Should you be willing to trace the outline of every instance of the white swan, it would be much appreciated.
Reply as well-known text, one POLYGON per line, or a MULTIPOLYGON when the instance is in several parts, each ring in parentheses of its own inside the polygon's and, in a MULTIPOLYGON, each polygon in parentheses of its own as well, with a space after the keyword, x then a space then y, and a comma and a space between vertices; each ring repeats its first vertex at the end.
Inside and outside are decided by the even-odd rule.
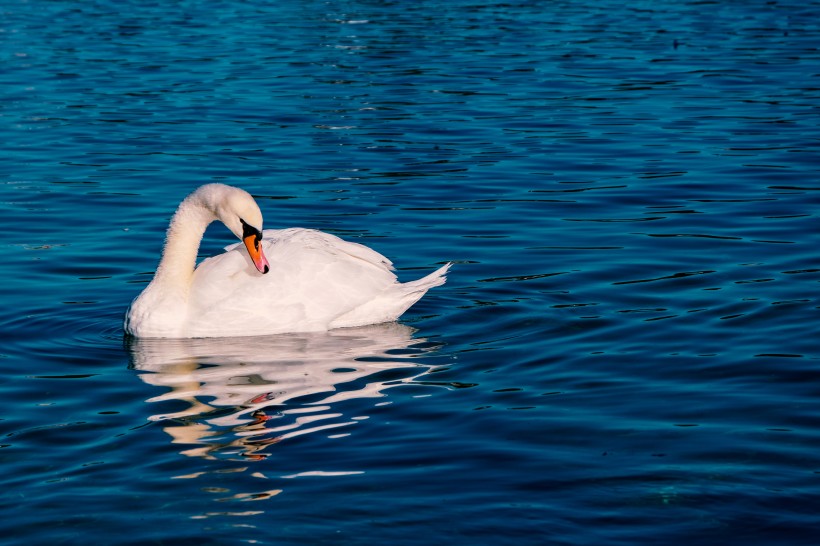
POLYGON ((450 263, 421 279, 406 283, 398 283, 389 260, 370 248, 315 230, 296 228, 262 231, 262 214, 254 199, 245 190, 220 184, 209 184, 200 187, 184 199, 171 220, 161 258, 153 280, 131 304, 124 319, 124 332, 137 337, 174 338, 247 336, 279 333, 320 331, 393 321, 424 295, 429 288, 444 284, 450 263), (206 228, 213 220, 220 220, 245 243, 228 246, 225 253, 206 259, 195 269, 197 251, 206 228))

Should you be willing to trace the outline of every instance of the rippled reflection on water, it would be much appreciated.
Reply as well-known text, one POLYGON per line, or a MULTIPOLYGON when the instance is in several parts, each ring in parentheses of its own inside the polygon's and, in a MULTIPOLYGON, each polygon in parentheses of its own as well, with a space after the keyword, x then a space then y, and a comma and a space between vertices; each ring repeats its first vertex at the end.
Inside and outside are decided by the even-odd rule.
POLYGON ((299 435, 320 432, 337 436, 346 436, 345 430, 327 431, 352 425, 368 416, 346 416, 333 409, 336 403, 353 399, 384 397, 387 389, 416 381, 427 373, 431 367, 414 363, 413 358, 431 349, 425 340, 412 337, 413 330, 407 326, 392 323, 367 327, 337 330, 332 332, 230 339, 154 340, 128 339, 128 347, 132 365, 144 382, 162 390, 146 402, 178 402, 184 409, 150 416, 149 420, 161 422, 174 443, 195 446, 180 453, 190 456, 210 457, 221 454, 259 459, 267 455, 263 452, 268 446, 299 435))

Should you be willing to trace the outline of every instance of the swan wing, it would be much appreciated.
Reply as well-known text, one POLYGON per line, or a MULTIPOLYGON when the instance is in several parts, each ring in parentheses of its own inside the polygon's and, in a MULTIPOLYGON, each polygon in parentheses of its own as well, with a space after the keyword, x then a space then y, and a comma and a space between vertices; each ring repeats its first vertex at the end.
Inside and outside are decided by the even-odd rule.
POLYGON ((346 241, 327 233, 301 228, 282 230, 265 230, 261 244, 270 264, 270 272, 264 275, 256 271, 241 244, 228 246, 223 254, 204 260, 195 271, 191 291, 191 313, 189 317, 187 335, 194 337, 253 335, 293 331, 316 331, 328 329, 335 320, 388 293, 394 286, 401 286, 392 272, 392 263, 379 253, 363 245, 346 241))

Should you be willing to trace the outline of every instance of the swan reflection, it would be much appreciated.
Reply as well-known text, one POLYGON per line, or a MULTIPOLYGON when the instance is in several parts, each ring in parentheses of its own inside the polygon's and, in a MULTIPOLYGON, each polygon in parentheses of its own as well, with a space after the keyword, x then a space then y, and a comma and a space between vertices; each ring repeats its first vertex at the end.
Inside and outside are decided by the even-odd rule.
POLYGON ((195 446, 181 453, 191 456, 240 455, 247 458, 265 458, 264 448, 287 438, 351 425, 365 416, 347 416, 333 408, 341 402, 354 399, 383 397, 386 389, 414 381, 431 370, 431 366, 418 364, 413 358, 432 350, 426 340, 411 337, 415 329, 396 323, 388 323, 364 327, 335 330, 327 332, 241 338, 177 339, 127 339, 132 366, 144 382, 168 390, 147 400, 177 411, 153 414, 150 420, 163 422, 163 428, 177 443, 195 446), (181 401, 185 407, 176 410, 181 401))

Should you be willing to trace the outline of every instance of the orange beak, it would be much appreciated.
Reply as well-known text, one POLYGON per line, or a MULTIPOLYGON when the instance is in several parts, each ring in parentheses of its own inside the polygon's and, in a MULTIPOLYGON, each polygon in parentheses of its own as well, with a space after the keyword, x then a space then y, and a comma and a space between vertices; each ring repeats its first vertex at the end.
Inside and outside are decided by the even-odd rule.
POLYGON ((261 233, 254 229, 252 233, 246 233, 243 239, 243 241, 248 251, 250 257, 258 271, 264 274, 269 272, 269 264, 262 250, 261 244, 261 233))

